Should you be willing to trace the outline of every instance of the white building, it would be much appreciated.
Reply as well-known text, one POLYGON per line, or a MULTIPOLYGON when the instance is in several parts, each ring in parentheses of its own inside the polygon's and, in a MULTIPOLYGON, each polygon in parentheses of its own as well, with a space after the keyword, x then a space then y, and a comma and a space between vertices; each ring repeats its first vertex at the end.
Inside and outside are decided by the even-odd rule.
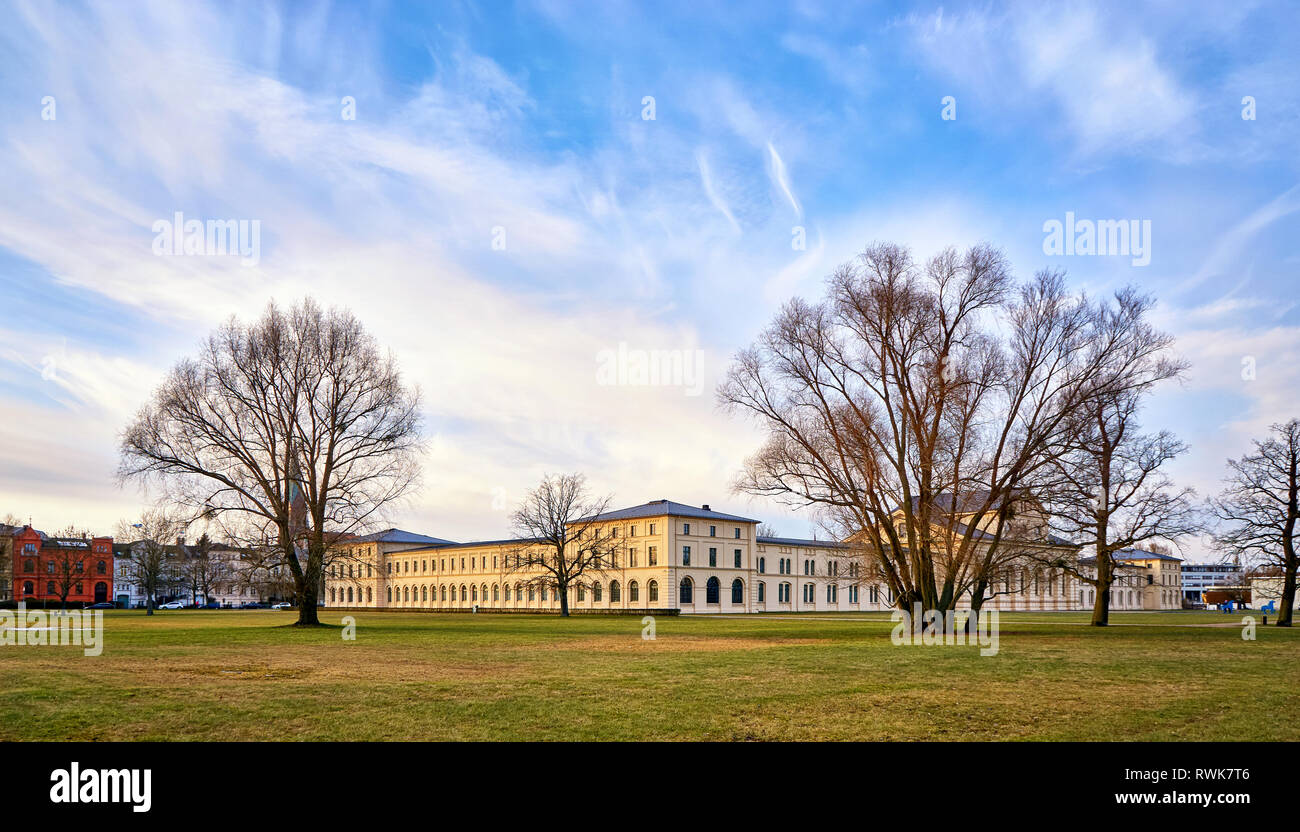
POLYGON ((1181 566, 1184 597, 1191 602, 1205 602, 1204 594, 1205 590, 1217 587, 1230 587, 1241 586, 1244 580, 1244 572, 1238 564, 1224 562, 1207 564, 1197 563, 1185 563, 1181 566))

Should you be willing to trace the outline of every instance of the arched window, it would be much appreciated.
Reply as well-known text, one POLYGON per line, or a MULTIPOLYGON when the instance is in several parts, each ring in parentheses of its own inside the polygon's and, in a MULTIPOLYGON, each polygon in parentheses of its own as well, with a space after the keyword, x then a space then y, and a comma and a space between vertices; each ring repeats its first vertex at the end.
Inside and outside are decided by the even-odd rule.
POLYGON ((744 592, 743 587, 743 583, 739 578, 732 581, 731 590, 731 603, 736 605, 743 604, 743 598, 744 592))
POLYGON ((585 602, 586 598, 586 590, 585 585, 579 583, 577 587, 577 600, 580 602, 585 602))
POLYGON ((367 587, 366 592, 366 603, 373 603, 373 592, 371 587, 367 587))
POLYGON ((468 601, 468 590, 466 585, 461 585, 460 590, 460 601, 463 603, 468 601))
POLYGON ((328 597, 329 603, 335 603, 335 590, 332 586, 328 591, 328 597))
POLYGON ((720 604, 720 582, 716 576, 709 578, 706 584, 706 604, 720 604))
POLYGON ((475 585, 471 585, 470 589, 471 591, 471 600, 475 602, 479 601, 478 587, 475 585))
POLYGON ((610 585, 610 603, 620 603, 621 598, 620 586, 618 580, 613 580, 610 585))
POLYGON ((500 602, 500 586, 495 584, 492 587, 492 599, 494 603, 500 602))
POLYGON ((648 602, 654 603, 659 601, 658 586, 657 581, 651 580, 648 585, 648 602))
POLYGON ((486 583, 481 586, 480 597, 483 603, 486 604, 488 600, 488 586, 486 583))
POLYGON ((447 589, 446 585, 441 585, 440 590, 440 599, 444 604, 447 600, 447 589))
POLYGON ((639 602, 639 586, 636 580, 630 582, 628 587, 629 601, 633 603, 639 602))
POLYGON ((760 574, 765 573, 765 557, 758 557, 758 568, 757 570, 760 574))
POLYGON ((765 603, 766 600, 765 595, 765 582, 759 582, 757 586, 757 599, 758 603, 765 603))
POLYGON ((346 592, 347 598, 347 602, 350 603, 353 601, 353 591, 351 587, 348 587, 346 592))
POLYGON ((410 587, 408 586, 403 588, 403 601, 409 603, 410 599, 410 587))
POLYGON ((515 586, 515 599, 516 603, 522 602, 524 600, 523 595, 523 589, 522 584, 518 583, 515 586))
POLYGON ((679 604, 689 604, 693 603, 693 585, 690 577, 686 577, 681 580, 679 591, 679 604))
POLYGON ((428 602, 428 586, 424 586, 421 590, 421 598, 422 602, 428 602))
POLYGON ((100 560, 97 565, 97 573, 102 575, 107 574, 106 561, 100 560))
POLYGON ((388 599, 388 603, 393 603, 393 593, 391 585, 387 591, 388 599))
POLYGON ((593 602, 599 604, 602 600, 602 585, 598 582, 594 582, 592 586, 593 602))

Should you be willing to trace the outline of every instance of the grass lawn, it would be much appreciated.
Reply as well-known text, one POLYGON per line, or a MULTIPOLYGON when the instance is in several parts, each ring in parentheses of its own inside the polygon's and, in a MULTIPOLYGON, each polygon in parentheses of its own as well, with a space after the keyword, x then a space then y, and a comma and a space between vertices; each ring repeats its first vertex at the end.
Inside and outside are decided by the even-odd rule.
MULTIPOLYGON (((1084 614, 1002 613, 999 655, 981 658, 976 647, 893 646, 888 614, 812 614, 766 618, 660 617, 655 641, 642 641, 640 618, 394 613, 357 613, 356 641, 343 641, 339 628, 300 631, 283 625, 295 619, 291 611, 106 612, 104 652, 87 658, 78 647, 0 646, 0 740, 1002 740, 1300 740, 1300 631, 1258 627, 1256 641, 1242 641, 1238 613, 1118 613, 1113 628, 1091 630, 1084 614)), ((323 612, 323 620, 337 625, 340 612, 323 612)))

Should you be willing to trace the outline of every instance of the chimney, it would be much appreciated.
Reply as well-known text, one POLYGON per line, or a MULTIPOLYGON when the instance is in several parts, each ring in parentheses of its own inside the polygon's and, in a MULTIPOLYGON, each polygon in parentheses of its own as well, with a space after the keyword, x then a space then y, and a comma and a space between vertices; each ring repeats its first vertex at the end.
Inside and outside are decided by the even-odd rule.
POLYGON ((711 510, 709 504, 703 504, 702 506, 702 510, 706 511, 710 511, 711 510))

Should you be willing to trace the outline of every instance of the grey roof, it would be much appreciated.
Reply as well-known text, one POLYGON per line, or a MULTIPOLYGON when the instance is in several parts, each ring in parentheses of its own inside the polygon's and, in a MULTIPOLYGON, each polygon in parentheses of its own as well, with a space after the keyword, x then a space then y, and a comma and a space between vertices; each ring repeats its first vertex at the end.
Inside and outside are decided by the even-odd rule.
POLYGON ((849 548, 848 544, 831 540, 821 540, 757 536, 756 541, 760 544, 838 548, 849 548))
POLYGON ((436 548, 443 549, 448 549, 519 544, 533 544, 543 542, 539 539, 533 538, 517 538, 515 539, 504 539, 496 540, 474 541, 462 543, 448 543, 437 545, 436 548))
POLYGON ((744 523, 758 523, 758 520, 714 511, 706 505, 699 507, 683 504, 664 499, 660 499, 628 508, 604 512, 591 519, 602 520, 618 520, 669 515, 697 519, 744 523))
POLYGON ((1112 557, 1117 560, 1144 560, 1153 559, 1158 560, 1182 562, 1183 559, 1169 555, 1161 554, 1139 549, 1133 548, 1131 549, 1119 550, 1113 553, 1112 557))
POLYGON ((405 544, 445 545, 454 545, 453 541, 419 534, 395 528, 391 528, 355 538, 347 542, 375 542, 405 544))

